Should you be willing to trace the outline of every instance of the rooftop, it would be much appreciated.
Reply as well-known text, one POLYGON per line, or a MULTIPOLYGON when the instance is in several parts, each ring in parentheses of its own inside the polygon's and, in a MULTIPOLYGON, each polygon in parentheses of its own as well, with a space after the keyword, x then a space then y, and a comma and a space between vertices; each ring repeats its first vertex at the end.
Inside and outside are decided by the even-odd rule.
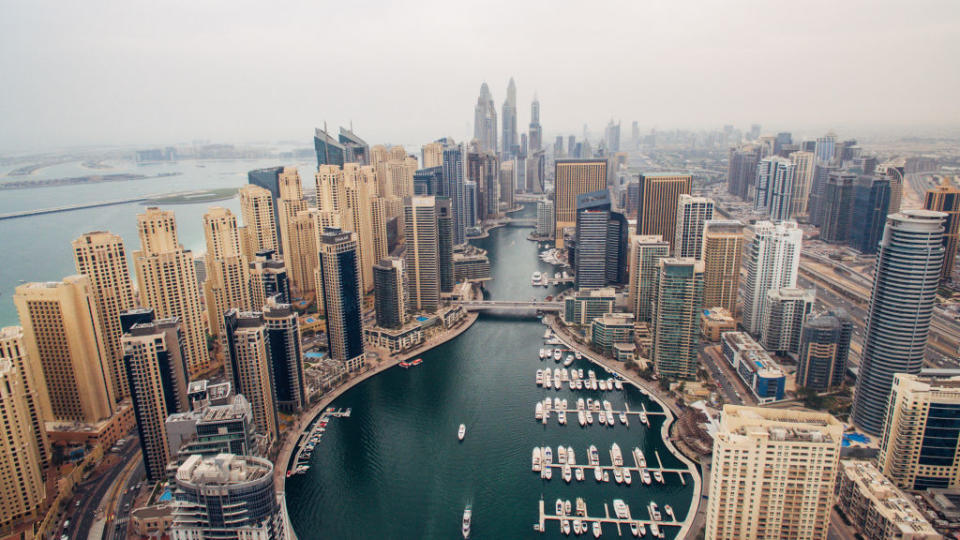
POLYGON ((869 462, 865 462, 850 460, 842 460, 841 465, 842 475, 856 484, 861 494, 871 501, 874 508, 886 519, 897 527, 905 537, 920 533, 935 534, 937 533, 909 498, 869 462))
POLYGON ((219 485, 238 484, 255 480, 272 474, 273 465, 267 460, 248 456, 239 456, 232 454, 219 454, 212 457, 205 458, 199 455, 190 456, 177 470, 176 477, 178 481, 204 485, 219 485))

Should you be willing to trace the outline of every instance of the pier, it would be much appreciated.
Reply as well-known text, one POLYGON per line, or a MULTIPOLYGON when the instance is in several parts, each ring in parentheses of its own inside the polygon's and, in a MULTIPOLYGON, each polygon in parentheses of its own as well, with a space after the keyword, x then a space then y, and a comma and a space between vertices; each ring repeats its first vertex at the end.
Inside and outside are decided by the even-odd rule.
POLYGON ((304 451, 307 450, 307 461, 312 452, 313 446, 309 447, 312 439, 317 438, 313 445, 317 444, 322 435, 325 430, 325 424, 332 418, 345 418, 351 416, 351 408, 334 410, 328 407, 313 423, 308 433, 302 434, 297 441, 293 459, 289 463, 287 475, 296 474, 301 466, 301 457, 304 451))
MULTIPOLYGON (((591 516, 588 512, 583 515, 579 515, 575 512, 571 514, 565 514, 558 515, 554 513, 547 513, 544 500, 541 498, 539 502, 539 510, 538 529, 541 533, 546 532, 546 521, 553 521, 560 522, 563 520, 571 521, 575 519, 592 523, 596 522, 613 525, 617 527, 617 535, 624 536, 619 526, 624 525, 628 528, 627 534, 629 534, 629 526, 632 524, 637 524, 649 529, 651 524, 655 524, 659 527, 680 527, 684 524, 675 520, 661 521, 649 519, 644 519, 634 518, 628 509, 629 518, 620 518, 615 516, 611 517, 607 503, 604 503, 604 516, 591 516)), ((585 534, 593 534, 589 532, 585 534)))

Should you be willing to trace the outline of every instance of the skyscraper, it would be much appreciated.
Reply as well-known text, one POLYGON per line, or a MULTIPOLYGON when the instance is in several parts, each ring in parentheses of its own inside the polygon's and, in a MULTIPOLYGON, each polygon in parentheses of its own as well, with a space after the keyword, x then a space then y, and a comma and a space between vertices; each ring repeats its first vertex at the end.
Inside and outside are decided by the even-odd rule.
POLYGON ((465 151, 462 145, 444 148, 442 169, 443 179, 443 189, 441 194, 450 200, 453 218, 454 234, 454 243, 458 245, 465 242, 464 201, 465 163, 465 151))
POLYGON ((262 309, 264 322, 266 329, 273 386, 275 391, 277 408, 283 413, 298 413, 308 406, 298 314, 289 303, 279 302, 274 298, 270 298, 262 309))
POLYGON ((362 293, 360 287, 359 255, 355 234, 329 227, 322 233, 320 244, 320 262, 327 327, 328 350, 331 358, 344 363, 345 367, 350 371, 362 368, 365 360, 362 312, 362 293))
POLYGON ((728 166, 728 192, 745 200, 750 200, 752 188, 755 184, 756 174, 758 163, 761 157, 761 148, 757 145, 747 145, 740 147, 730 148, 728 166))
POLYGON ((247 245, 244 253, 254 254, 260 251, 269 250, 279 252, 279 243, 277 235, 277 222, 275 214, 275 204, 272 194, 264 188, 254 185, 243 186, 239 191, 242 218, 246 231, 245 241, 247 245))
POLYGON ((119 313, 135 307, 135 300, 127 263, 125 249, 122 238, 118 235, 102 231, 97 231, 84 234, 72 242, 75 265, 78 274, 86 275, 90 281, 92 294, 96 304, 96 311, 103 334, 105 348, 107 353, 110 375, 118 400, 129 395, 123 368, 123 352, 120 342, 119 313))
POLYGON ((406 276, 403 258, 391 257, 380 261, 374 268, 374 277, 375 285, 374 289, 375 299, 376 325, 382 328, 397 329, 402 327, 407 318, 406 309, 406 291, 407 287, 406 276))
MULTIPOLYGON (((292 233, 293 221, 298 213, 307 209, 308 205, 304 199, 301 181, 298 171, 294 168, 286 167, 278 176, 279 188, 279 197, 276 201, 277 209, 278 233, 281 249, 280 249, 285 261, 289 263, 288 255, 290 248, 290 238, 292 233)), ((293 281, 292 288, 297 290, 305 284, 293 281)))
POLYGON ((555 225, 554 220, 555 214, 553 200, 541 200, 537 202, 537 223, 536 232, 539 237, 552 237, 555 233, 555 225))
POLYGON ((19 391, 22 391, 26 406, 26 410, 22 415, 29 423, 40 454, 40 467, 46 467, 49 462, 50 454, 50 445, 45 426, 45 418, 50 418, 50 403, 46 383, 42 369, 38 362, 32 362, 28 356, 27 349, 27 344, 24 340, 23 329, 18 326, 0 328, 0 362, 7 360, 11 362, 12 368, 16 370, 20 378, 19 391))
POLYGON ((48 421, 71 421, 93 424, 110 417, 115 411, 115 394, 109 374, 109 362, 89 280, 86 276, 69 276, 58 282, 27 283, 16 287, 14 301, 20 318, 28 358, 41 366, 49 401, 41 406, 41 410, 50 414, 43 418, 48 421))
POLYGON ((405 199, 404 206, 405 216, 404 220, 406 244, 405 257, 405 265, 408 274, 409 294, 409 307, 412 312, 434 312, 439 308, 440 284, 439 238, 436 201, 434 197, 413 197, 405 199))
POLYGON ((257 252, 249 266, 251 307, 255 310, 262 309, 269 298, 275 297, 279 303, 290 303, 290 291, 286 268, 283 260, 276 258, 273 250, 257 252))
POLYGON ((531 114, 529 126, 529 139, 528 143, 529 147, 529 153, 532 154, 537 151, 542 149, 542 127, 540 123, 540 103, 535 92, 531 107, 531 114))
POLYGON ((651 322, 651 303, 654 299, 656 278, 659 272, 659 260, 669 257, 669 242, 664 241, 660 236, 644 236, 632 235, 630 238, 628 304, 628 308, 634 315, 637 322, 651 322))
POLYGON ((498 149, 497 140, 497 115, 492 95, 486 82, 481 85, 480 93, 475 107, 474 126, 474 137, 479 143, 481 151, 487 151, 496 153, 498 149))
POLYGON ((816 139, 814 152, 817 162, 826 163, 832 162, 835 158, 835 154, 837 142, 837 135, 831 131, 825 135, 816 139))
POLYGON ((501 159, 505 161, 513 158, 519 151, 519 142, 517 138, 517 109, 516 86, 512 76, 508 82, 507 92, 507 96, 503 104, 501 117, 502 123, 502 146, 501 159))
POLYGON ((808 201, 813 180, 814 168, 814 156, 813 152, 798 151, 790 154, 790 159, 795 168, 794 179, 794 188, 792 198, 792 207, 790 215, 787 219, 797 219, 799 216, 807 214, 808 201))
POLYGON ((808 219, 810 223, 819 227, 822 226, 826 209, 825 191, 828 178, 832 172, 839 171, 839 168, 825 163, 815 162, 812 183, 807 205, 808 213, 808 219))
POLYGON ((706 523, 706 540, 731 540, 768 538, 826 540, 828 532, 844 425, 834 417, 826 413, 724 405, 719 429, 714 438, 711 478, 711 496, 708 501, 706 523))
POLYGON ((212 207, 203 215, 203 225, 207 251, 205 256, 206 278, 203 285, 210 333, 219 337, 222 333, 223 314, 231 308, 246 310, 251 309, 248 262, 243 255, 242 244, 236 218, 228 208, 212 207))
POLYGON ((957 449, 960 439, 960 377, 955 374, 917 374, 895 373, 892 377, 892 386, 881 435, 880 453, 877 457, 878 466, 893 483, 902 488, 912 490, 923 490, 928 488, 955 489, 960 486, 960 456, 957 449))
POLYGON ((479 190, 476 182, 472 181, 464 181, 464 224, 466 229, 475 229, 480 226, 482 219, 479 213, 479 190))
MULTIPOLYGON (((276 232, 280 230, 279 213, 278 201, 280 200, 280 187, 279 176, 285 171, 285 167, 271 167, 262 169, 254 170, 248 172, 248 184, 260 187, 268 190, 272 197, 273 212, 276 232)), ((279 246, 279 234, 277 234, 278 252, 282 252, 282 247, 279 246)), ((247 215, 244 215, 245 220, 247 215)), ((248 227, 251 224, 247 223, 248 227)))
POLYGON ((822 204, 824 209, 820 226, 820 240, 832 243, 845 243, 849 240, 854 202, 854 189, 857 176, 851 173, 836 172, 830 173, 824 189, 822 204))
POLYGON ((122 337, 125 373, 130 390, 147 478, 150 482, 164 481, 166 466, 171 460, 165 421, 170 414, 188 411, 190 407, 187 395, 188 378, 183 346, 184 340, 179 321, 174 318, 133 325, 122 337))
POLYGON ((659 235, 671 243, 671 249, 675 251, 677 206, 681 194, 690 194, 692 185, 692 176, 687 174, 661 173, 641 174, 639 178, 639 195, 638 204, 637 235, 659 235))
POLYGON ((767 316, 766 301, 768 291, 783 288, 791 288, 796 286, 798 273, 802 239, 802 231, 795 222, 787 221, 774 224, 768 221, 759 221, 753 227, 753 236, 747 248, 746 261, 747 277, 743 290, 744 304, 742 318, 742 326, 754 336, 760 336, 763 321, 767 316))
POLYGON ((342 166, 346 163, 356 163, 366 166, 369 162, 369 146, 351 131, 341 127, 339 132, 338 139, 334 139, 325 129, 315 128, 314 143, 318 166, 323 165, 335 165, 342 166))
POLYGON ((895 213, 900 212, 904 181, 904 166, 891 163, 886 163, 878 167, 879 172, 890 181, 890 198, 889 213, 895 213))
POLYGON ((612 118, 605 129, 605 140, 607 149, 609 153, 620 152, 620 122, 614 123, 612 118))
POLYGON ((783 354, 789 353, 794 354, 799 353, 802 329, 807 317, 812 309, 815 298, 813 290, 806 290, 798 288, 781 288, 768 290, 765 302, 765 307, 767 315, 763 320, 761 326, 761 343, 766 350, 783 354))
POLYGON ((874 279, 864 344, 851 418, 856 425, 868 433, 879 436, 882 428, 894 373, 917 374, 921 369, 945 252, 943 241, 945 213, 927 210, 907 210, 888 216, 876 259, 874 279))
POLYGON ((267 438, 270 443, 277 442, 279 435, 279 422, 273 376, 273 369, 267 329, 262 312, 242 312, 233 307, 224 316, 224 323, 226 342, 226 375, 238 392, 244 395, 252 406, 256 431, 267 438))
POLYGON ((555 217, 554 221, 555 227, 554 236, 557 248, 563 248, 563 228, 576 226, 576 204, 577 196, 606 189, 606 172, 607 164, 605 159, 564 159, 555 161, 555 217))
POLYGON ((703 197, 693 197, 687 194, 680 194, 676 212, 674 248, 676 257, 690 257, 702 260, 703 232, 707 221, 713 219, 714 209, 714 200, 703 197))
POLYGON ((651 319, 653 323, 651 356, 658 374, 663 377, 692 379, 696 377, 699 336, 699 321, 703 298, 703 262, 690 258, 664 258, 659 260, 659 267, 653 291, 651 319))
POLYGON ((9 359, 0 357, 0 469, 4 479, 0 484, 0 530, 10 533, 11 527, 37 518, 46 497, 43 469, 45 465, 39 448, 43 442, 38 440, 31 424, 31 415, 23 375, 9 359))
POLYGON ((443 151, 443 144, 439 142, 427 143, 422 148, 422 169, 428 169, 436 167, 441 167, 443 159, 442 155, 443 151))
POLYGON ((777 156, 772 156, 761 159, 757 166, 755 208, 766 212, 772 221, 779 221, 791 219, 796 178, 796 165, 790 160, 777 156))
POLYGON ((626 283, 628 223, 620 213, 611 212, 611 204, 608 189, 577 196, 576 243, 574 266, 577 288, 598 288, 610 284, 626 283))
POLYGON ((958 244, 960 237, 960 190, 950 183, 948 177, 944 177, 941 185, 927 191, 925 195, 924 205, 925 209, 943 212, 947 215, 944 225, 944 232, 943 243, 945 250, 943 267, 941 273, 941 281, 950 281, 957 252, 958 244))
POLYGON ((849 238, 851 246, 864 254, 872 254, 876 252, 879 241, 882 235, 889 207, 890 185, 888 179, 866 176, 859 179, 854 190, 854 199, 852 215, 852 225, 849 238))
MULTIPOLYGON (((341 225, 340 213, 310 208, 299 212, 290 220, 288 228, 288 251, 284 258, 291 287, 299 297, 317 296, 314 274, 318 263, 317 254, 317 239, 324 226, 341 225)), ((253 306, 256 310, 259 306, 253 306)))
MULTIPOLYGON (((516 173, 515 169, 516 163, 514 160, 500 163, 499 186, 499 202, 502 203, 506 210, 514 209, 514 193, 515 177, 516 173)), ((496 212, 499 216, 499 207, 496 212)))
POLYGON ((454 236, 455 219, 453 215, 451 201, 442 197, 435 200, 436 205, 438 253, 438 268, 441 292, 452 292, 455 284, 453 268, 453 258, 454 236))
POLYGON ((268 460, 251 456, 239 456, 231 454, 219 454, 213 457, 191 456, 178 469, 174 478, 174 504, 170 533, 174 540, 207 539, 218 538, 229 539, 290 540, 295 536, 287 528, 289 524, 282 495, 278 496, 273 479, 273 464, 268 460))
POLYGON ((704 265, 704 308, 721 307, 727 309, 731 315, 735 315, 739 289, 741 262, 744 238, 744 224, 735 220, 710 220, 705 223, 702 249, 704 265))
POLYGON ((803 327, 796 379, 797 386, 817 391, 825 391, 843 384, 846 371, 850 343, 853 331, 853 323, 845 311, 841 309, 831 312, 827 312, 815 317, 808 318, 803 327))

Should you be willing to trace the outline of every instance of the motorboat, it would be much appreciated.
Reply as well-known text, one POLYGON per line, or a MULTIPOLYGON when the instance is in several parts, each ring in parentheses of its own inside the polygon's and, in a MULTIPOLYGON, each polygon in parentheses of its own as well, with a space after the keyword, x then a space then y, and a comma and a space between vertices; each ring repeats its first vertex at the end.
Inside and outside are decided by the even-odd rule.
POLYGON ((601 391, 605 391, 607 390, 605 381, 601 380, 600 379, 597 383, 601 391))
POLYGON ((583 388, 583 381, 579 379, 575 381, 575 389, 578 390, 582 390, 583 388))
POLYGON ((563 399, 562 401, 561 399, 561 405, 564 410, 567 410, 568 408, 568 403, 567 399, 563 399))
POLYGON ((673 520, 676 521, 676 518, 673 510, 671 506, 669 505, 665 505, 664 508, 665 513, 673 520))
POLYGON ((606 416, 603 412, 599 412, 601 413, 598 413, 598 419, 601 425, 602 424, 606 424, 606 416))
POLYGON ((565 425, 566 423, 566 411, 562 409, 558 411, 558 421, 560 425, 565 425))
POLYGON ((615 423, 615 420, 612 411, 608 410, 605 413, 608 427, 613 427, 615 423))
POLYGON ((413 366, 417 366, 421 364, 422 364, 423 360, 422 358, 417 358, 410 364, 413 366))
POLYGON ((594 467, 595 478, 597 482, 602 482, 603 480, 603 472, 601 468, 597 467, 595 469, 594 467))
POLYGON ((596 521, 592 523, 592 528, 593 534, 595 538, 599 538, 602 534, 602 527, 600 523, 601 522, 596 521))
POLYGON ((552 467, 546 466, 544 466, 542 471, 541 474, 541 478, 546 480, 550 480, 552 477, 552 467))
POLYGON ((586 424, 586 416, 585 411, 581 410, 577 411, 578 418, 578 422, 580 426, 585 426, 586 424))
POLYGON ((583 398, 578 398, 577 403, 577 409, 579 410, 583 410, 585 407, 585 403, 583 398))
POLYGON ((585 412, 587 423, 591 425, 593 424, 593 416, 591 412, 589 411, 587 411, 585 412))
POLYGON ((596 446, 591 445, 588 450, 588 461, 591 466, 599 466, 599 459, 598 452, 596 446))
POLYGON ((641 411, 640 414, 640 421, 649 427, 650 425, 649 418, 648 420, 648 416, 645 411, 641 411))
POLYGON ((610 411, 612 410, 612 406, 611 402, 607 400, 603 400, 603 406, 605 410, 610 411))
POLYGON ((535 412, 535 418, 540 421, 543 417, 543 410, 544 410, 542 402, 537 402, 535 412))
POLYGON ((573 446, 568 446, 567 449, 567 463, 570 465, 576 465, 575 453, 573 448, 571 447, 573 446))
POLYGON ((629 519, 630 517, 629 510, 625 502, 621 499, 613 499, 613 507, 617 518, 622 519, 629 519))
POLYGON ((627 485, 631 485, 632 481, 632 476, 629 468, 624 468, 623 471, 623 479, 625 484, 627 485))
POLYGON ((566 462, 566 449, 565 447, 561 445, 562 446, 558 446, 557 453, 558 463, 561 464, 565 464, 566 462))
POLYGON ((603 481, 605 482, 609 482, 609 475, 608 471, 604 471, 603 474, 603 481))
POLYGON ((541 449, 538 447, 534 447, 532 453, 532 470, 535 472, 539 472, 542 468, 541 453, 541 449))
POLYGON ((635 447, 633 452, 635 461, 637 462, 638 466, 642 468, 647 466, 645 457, 643 453, 639 448, 640 447, 635 447))
POLYGON ((543 277, 541 273, 539 272, 534 272, 532 275, 531 279, 532 285, 537 286, 542 285, 543 281, 543 277))
POLYGON ((651 535, 655 537, 660 538, 664 537, 664 533, 660 529, 657 523, 650 523, 650 525, 651 535))
POLYGON ((588 375, 590 379, 595 379, 596 377, 595 371, 593 369, 589 369, 588 371, 588 375))
POLYGON ((576 388, 576 382, 578 382, 573 379, 570 379, 568 382, 568 386, 570 390, 575 390, 576 388))
POLYGON ((627 415, 625 412, 621 411, 618 416, 621 423, 622 424, 626 425, 628 422, 627 415))
POLYGON ((662 517, 657 505, 655 502, 651 501, 649 505, 649 509, 650 515, 652 520, 657 521, 661 521, 662 517))
POLYGON ((614 466, 619 467, 623 466, 623 462, 622 453, 620 448, 616 443, 612 443, 610 451, 611 459, 614 466))
POLYGON ((566 358, 563 365, 567 367, 568 367, 573 363, 574 359, 574 355, 572 354, 567 354, 566 358))
POLYGON ((583 468, 579 467, 575 469, 575 477, 578 482, 582 482, 584 479, 584 475, 583 468))
POLYGON ((586 406, 587 408, 592 410, 593 406, 593 399, 591 398, 587 398, 586 402, 586 406))
POLYGON ((636 537, 645 536, 645 528, 641 523, 637 522, 630 522, 630 529, 633 536, 636 537))
POLYGON ((462 522, 462 530, 463 538, 465 539, 469 538, 470 534, 471 523, 472 515, 472 510, 470 505, 468 504, 465 508, 463 515, 462 522))
POLYGON ((562 354, 563 354, 561 349, 557 348, 558 349, 554 349, 553 356, 553 360, 554 358, 555 362, 559 362, 562 358, 562 354))
POLYGON ((542 369, 538 369, 536 373, 536 383, 537 387, 542 385, 543 375, 543 371, 542 369))
POLYGON ((559 497, 556 501, 556 505, 555 507, 557 516, 562 516, 563 514, 563 502, 559 497))
POLYGON ((665 482, 664 476, 661 470, 655 470, 653 474, 655 479, 658 483, 662 484, 666 483, 665 482))
POLYGON ((575 357, 577 360, 581 360, 583 358, 582 354, 578 351, 575 351, 575 357))
POLYGON ((562 520, 561 521, 561 531, 562 531, 564 535, 569 535, 571 531, 571 526, 569 520, 564 519, 562 520))
POLYGON ((576 514, 580 516, 586 516, 586 505, 585 500, 581 497, 576 498, 576 514))
POLYGON ((560 390, 562 387, 562 382, 559 376, 555 378, 554 385, 556 390, 560 390))
POLYGON ((570 483, 572 479, 573 475, 572 473, 572 469, 569 464, 563 466, 562 476, 565 482, 570 483))
POLYGON ((542 348, 540 348, 539 353, 539 357, 541 360, 545 359, 546 355, 546 349, 542 348))
POLYGON ((566 500, 565 502, 564 500, 564 510, 565 514, 570 515, 572 511, 572 504, 570 500, 566 500))
POLYGON ((551 447, 547 446, 549 447, 544 447, 543 452, 543 461, 545 465, 550 465, 553 460, 553 455, 551 447))
POLYGON ((646 485, 650 485, 651 483, 651 479, 649 471, 645 468, 641 468, 640 470, 641 478, 642 482, 646 485))
POLYGON ((458 432, 458 440, 463 441, 465 436, 466 430, 466 428, 464 424, 460 424, 458 432))
POLYGON ((580 379, 583 379, 584 377, 584 373, 583 369, 578 369, 578 375, 580 379))
POLYGON ((607 384, 608 390, 613 391, 615 388, 615 381, 612 377, 607 379, 607 384))
POLYGON ((623 483, 624 479, 623 473, 620 467, 615 467, 613 470, 616 483, 619 484, 623 483))
POLYGON ((574 519, 573 522, 573 530, 574 534, 578 535, 582 534, 581 521, 578 519, 574 519))
POLYGON ((615 379, 614 382, 616 390, 621 391, 619 390, 623 390, 623 383, 619 379, 615 379))

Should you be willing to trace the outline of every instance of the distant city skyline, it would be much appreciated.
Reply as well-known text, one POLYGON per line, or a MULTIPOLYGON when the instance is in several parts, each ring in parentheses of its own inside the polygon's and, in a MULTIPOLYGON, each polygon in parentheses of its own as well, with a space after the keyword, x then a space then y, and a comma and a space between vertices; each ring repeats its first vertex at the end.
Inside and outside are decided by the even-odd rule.
POLYGON ((315 4, 279 9, 270 5, 224 8, 225 4, 168 6, 154 11, 131 10, 115 0, 103 0, 92 6, 61 6, 54 12, 33 3, 15 2, 4 5, 0 67, 7 76, 0 109, 6 128, 0 136, 0 153, 84 145, 157 144, 204 139, 231 142, 308 139, 314 127, 352 124, 367 140, 414 146, 446 134, 459 140, 472 133, 473 108, 480 83, 488 83, 495 106, 504 101, 511 76, 517 81, 518 127, 529 123, 529 103, 536 92, 542 103, 545 141, 558 134, 580 134, 585 122, 598 139, 609 120, 639 121, 640 129, 734 125, 742 129, 757 121, 765 127, 820 132, 827 128, 865 133, 868 126, 901 126, 904 134, 916 134, 921 126, 960 126, 960 110, 954 97, 960 87, 960 73, 949 68, 960 49, 960 4, 937 2, 859 2, 780 5, 762 10, 730 3, 687 5, 628 3, 591 6, 563 2, 549 10, 534 4, 489 5, 445 14, 443 24, 429 24, 432 6, 344 5, 332 13, 315 4), (768 70, 787 65, 793 82, 770 93, 768 70), (326 55, 321 69, 315 61, 322 50, 336 42, 352 44, 339 55, 326 55), (432 63, 390 61, 418 55, 427 47, 435 51, 432 63), (477 52, 467 63, 450 43, 460 43, 477 52), (619 29, 620 22, 648 23, 642 33, 619 29), (896 31, 897 40, 877 39, 880 28, 896 31), (581 84, 571 85, 569 66, 576 66, 581 84), (256 40, 244 29, 253 23, 258 28, 256 40), (439 77, 436 66, 450 71, 439 77), (409 28, 430 27, 418 34, 409 28))

